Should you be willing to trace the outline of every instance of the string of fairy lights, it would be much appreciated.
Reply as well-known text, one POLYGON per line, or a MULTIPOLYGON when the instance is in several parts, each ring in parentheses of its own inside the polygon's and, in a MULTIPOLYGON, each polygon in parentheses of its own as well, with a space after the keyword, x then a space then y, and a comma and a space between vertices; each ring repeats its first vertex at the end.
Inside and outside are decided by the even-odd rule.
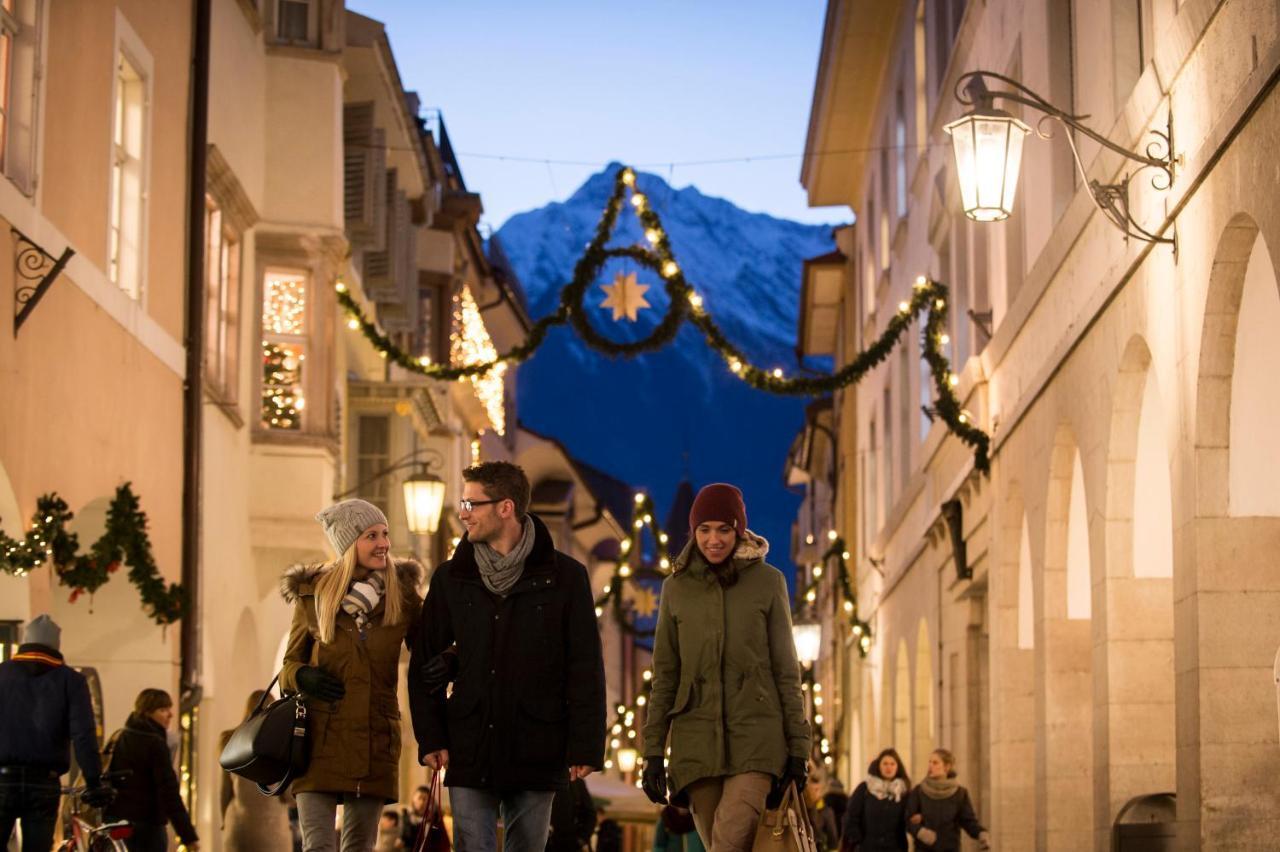
POLYGON ((816 604, 820 584, 828 564, 835 563, 836 589, 840 598, 840 607, 847 620, 849 632, 855 639, 860 654, 864 659, 869 651, 872 639, 872 629, 869 623, 861 619, 858 607, 857 588, 851 577, 848 566, 851 556, 842 537, 834 529, 827 532, 829 547, 816 562, 810 566, 809 583, 799 592, 797 610, 816 604))
POLYGON ((789 374, 782 367, 764 368, 755 364, 727 338, 709 313, 705 297, 689 283, 673 252, 669 236, 646 194, 638 189, 636 172, 629 168, 621 168, 594 235, 574 267, 571 281, 562 288, 557 309, 535 322, 523 342, 502 353, 486 351, 486 356, 465 361, 454 357, 449 364, 441 364, 405 353, 366 313, 342 281, 337 284, 337 298, 349 316, 348 326, 359 330, 382 355, 407 370, 431 378, 452 381, 480 376, 528 359, 539 349, 551 327, 569 325, 588 346, 610 357, 630 357, 668 345, 686 321, 700 330, 707 344, 721 356, 730 372, 755 389, 781 395, 814 396, 829 394, 856 383, 888 358, 908 328, 923 315, 922 354, 933 376, 935 403, 931 410, 955 436, 973 450, 976 470, 988 471, 989 436, 974 424, 972 415, 964 411, 954 392, 959 381, 943 348, 947 345, 948 292, 945 285, 921 276, 916 282, 911 298, 900 303, 898 312, 890 316, 880 337, 841 368, 829 374, 789 374), (669 300, 665 314, 645 337, 624 343, 613 340, 595 329, 583 299, 609 259, 629 259, 659 275, 669 300), (608 246, 627 199, 642 226, 646 245, 608 246))

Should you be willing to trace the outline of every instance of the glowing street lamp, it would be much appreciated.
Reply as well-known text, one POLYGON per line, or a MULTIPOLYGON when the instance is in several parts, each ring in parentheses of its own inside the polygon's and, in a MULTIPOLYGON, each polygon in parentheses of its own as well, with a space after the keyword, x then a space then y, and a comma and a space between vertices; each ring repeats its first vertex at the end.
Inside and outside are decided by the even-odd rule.
POLYGON ((1023 142, 1030 130, 1027 125, 1004 110, 995 109, 988 98, 972 110, 943 128, 951 136, 960 187, 962 205, 966 216, 977 221, 987 222, 1005 220, 1012 212, 1022 157, 1023 142))
POLYGON ((626 746, 618 750, 616 754, 617 758, 617 765, 619 770, 624 773, 628 773, 634 771, 636 767, 638 759, 638 751, 634 747, 626 746))
POLYGON ((445 494, 445 481, 425 470, 407 478, 403 484, 403 490, 407 522, 411 532, 415 534, 433 534, 438 530, 445 494))
POLYGON ((816 662, 820 655, 821 647, 821 625, 815 621, 794 621, 792 628, 794 642, 798 658, 801 664, 809 666, 816 662))

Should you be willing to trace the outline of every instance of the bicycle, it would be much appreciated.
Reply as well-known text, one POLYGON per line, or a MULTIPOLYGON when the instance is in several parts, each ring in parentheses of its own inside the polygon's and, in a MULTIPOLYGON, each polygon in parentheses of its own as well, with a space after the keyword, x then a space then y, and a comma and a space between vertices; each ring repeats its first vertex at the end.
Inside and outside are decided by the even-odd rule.
MULTIPOLYGON (((81 798, 88 786, 63 787, 60 792, 69 797, 71 803, 70 824, 70 835, 57 847, 56 852, 128 852, 124 840, 132 836, 133 828, 126 820, 120 820, 95 826, 81 815, 82 803, 81 798)), ((109 786, 111 781, 117 781, 128 775, 130 771, 106 772, 102 777, 102 783, 109 786)))

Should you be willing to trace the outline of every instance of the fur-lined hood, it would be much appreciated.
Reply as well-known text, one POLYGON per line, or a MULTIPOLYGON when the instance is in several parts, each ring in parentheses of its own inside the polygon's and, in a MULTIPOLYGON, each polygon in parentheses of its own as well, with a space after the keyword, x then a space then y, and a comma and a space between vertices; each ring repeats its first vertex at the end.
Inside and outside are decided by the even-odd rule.
MULTIPOLYGON (((769 551, 769 542, 763 537, 747 529, 741 538, 733 554, 732 559, 744 565, 757 561, 764 560, 769 551)), ((680 573, 688 568, 696 548, 695 538, 691 530, 689 539, 685 546, 672 562, 672 574, 680 573)))
MULTIPOLYGON (((314 594, 315 585, 321 575, 332 569, 333 562, 301 563, 290 566, 281 577, 279 590, 286 603, 293 604, 301 597, 314 594)), ((414 595, 424 581, 426 574, 424 567, 416 560, 410 557, 402 558, 393 557, 394 565, 401 583, 407 595, 414 595)))

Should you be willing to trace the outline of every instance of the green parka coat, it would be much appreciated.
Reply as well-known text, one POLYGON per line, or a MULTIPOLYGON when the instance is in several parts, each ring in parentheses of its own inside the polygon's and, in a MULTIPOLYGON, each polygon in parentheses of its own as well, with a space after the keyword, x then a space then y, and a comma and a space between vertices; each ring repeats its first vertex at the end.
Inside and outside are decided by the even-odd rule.
POLYGON ((663 583, 654 643, 652 688, 644 734, 646 760, 661 760, 670 733, 669 781, 672 793, 681 797, 690 784, 701 779, 758 771, 780 777, 789 755, 808 759, 811 745, 791 627, 789 599, 784 575, 764 560, 769 548, 766 540, 747 530, 732 556, 740 576, 727 589, 716 580, 692 539, 673 563, 673 573, 663 583))
POLYGON ((400 624, 384 624, 385 600, 378 602, 362 638, 353 617, 339 609, 333 643, 321 643, 316 611, 315 586, 328 564, 295 565, 286 572, 281 582, 282 597, 295 608, 280 678, 281 688, 287 692, 299 692, 296 675, 303 666, 317 666, 342 680, 346 695, 335 703, 308 697, 311 757, 307 772, 292 783, 291 792, 349 793, 397 801, 401 722, 397 693, 401 648, 415 639, 423 600, 416 591, 423 575, 422 567, 413 559, 395 562, 403 598, 400 624))

